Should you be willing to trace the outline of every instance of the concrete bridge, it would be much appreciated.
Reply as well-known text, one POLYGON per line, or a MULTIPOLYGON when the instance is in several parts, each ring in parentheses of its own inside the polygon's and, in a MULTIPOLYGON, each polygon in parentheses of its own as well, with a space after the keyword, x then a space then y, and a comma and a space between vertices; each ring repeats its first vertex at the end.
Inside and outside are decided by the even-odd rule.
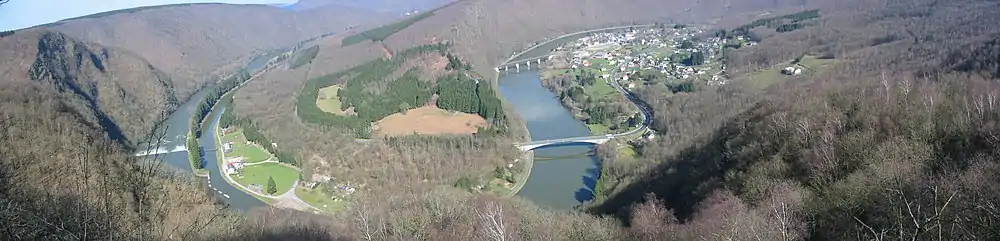
POLYGON ((155 149, 145 150, 138 151, 138 152, 133 155, 139 157, 144 156, 157 155, 170 153, 187 151, 186 147, 182 145, 178 146, 176 146, 172 148, 160 147, 155 149))
POLYGON ((603 144, 612 139, 616 136, 612 135, 608 135, 565 138, 536 141, 517 143, 514 145, 522 151, 528 151, 542 147, 563 144, 585 143, 596 144, 603 144))
POLYGON ((522 151, 528 151, 547 146, 562 144, 582 143, 603 144, 612 139, 619 137, 631 135, 644 132, 648 129, 652 122, 651 118, 652 114, 651 109, 640 101, 633 95, 618 84, 616 80, 618 75, 618 71, 612 71, 612 78, 608 81, 618 92, 626 97, 632 105, 636 107, 641 115, 642 122, 640 127, 623 133, 611 134, 596 136, 591 136, 568 138, 544 140, 517 143, 513 144, 522 151))
POLYGON ((543 61, 550 61, 553 57, 550 53, 549 55, 545 55, 531 58, 514 61, 509 62, 496 67, 495 70, 497 72, 505 71, 503 72, 509 71, 512 69, 519 71, 522 68, 531 69, 532 66, 540 66, 543 61))

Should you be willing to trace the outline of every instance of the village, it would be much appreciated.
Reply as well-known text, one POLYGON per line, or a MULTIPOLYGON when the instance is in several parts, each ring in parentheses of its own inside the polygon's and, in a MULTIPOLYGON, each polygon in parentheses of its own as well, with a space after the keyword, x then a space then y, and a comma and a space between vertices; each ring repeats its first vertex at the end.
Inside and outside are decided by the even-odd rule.
MULTIPOLYGON (((569 62, 571 69, 587 69, 600 73, 599 76, 605 79, 611 78, 612 72, 623 73, 617 81, 628 89, 654 84, 654 75, 667 82, 663 84, 699 81, 709 85, 718 85, 725 84, 727 80, 724 74, 725 66, 722 60, 722 51, 728 40, 717 37, 706 37, 705 31, 695 27, 676 26, 668 27, 633 29, 624 32, 598 33, 582 38, 575 42, 556 49, 554 54, 563 56, 569 62)), ((742 46, 754 46, 756 43, 738 35, 736 39, 742 46)))
MULTIPOLYGON (((749 47, 757 44, 743 36, 730 39, 713 36, 701 28, 678 25, 647 28, 631 28, 626 31, 594 33, 554 49, 548 66, 543 71, 543 78, 552 78, 556 76, 574 76, 579 80, 583 76, 595 76, 597 81, 584 81, 579 85, 588 97, 599 102, 614 101, 624 101, 620 95, 625 94, 627 98, 636 98, 631 94, 640 89, 655 85, 663 85, 675 92, 693 92, 696 85, 722 85, 727 83, 722 51, 728 46, 737 44, 741 47, 749 47), (617 86, 621 86, 627 93, 617 93, 617 86)), ((593 135, 603 134, 621 133, 637 126, 638 110, 633 108, 611 123, 586 123, 593 135)), ((635 156, 635 149, 656 138, 657 131, 649 128, 647 131, 638 133, 632 138, 624 138, 627 143, 619 143, 619 153, 624 156, 635 156)), ((638 108, 648 108, 639 104, 638 108)))

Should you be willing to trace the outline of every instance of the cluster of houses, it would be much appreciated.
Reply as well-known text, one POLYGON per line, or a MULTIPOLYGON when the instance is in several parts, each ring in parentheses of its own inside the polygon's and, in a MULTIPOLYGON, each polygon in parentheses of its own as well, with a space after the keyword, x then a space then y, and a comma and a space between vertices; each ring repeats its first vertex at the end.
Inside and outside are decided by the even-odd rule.
MULTIPOLYGON (((618 68, 627 75, 622 76, 626 86, 634 86, 634 83, 628 82, 628 74, 633 74, 638 70, 651 70, 660 72, 668 79, 676 79, 681 80, 692 79, 699 75, 712 74, 712 81, 720 83, 724 81, 719 75, 722 71, 714 73, 706 73, 706 68, 691 66, 671 61, 670 55, 685 53, 703 53, 706 58, 704 64, 709 66, 723 47, 726 40, 721 38, 709 38, 704 41, 700 41, 690 48, 681 48, 683 42, 693 40, 702 30, 689 29, 685 30, 649 28, 650 29, 638 29, 622 33, 598 33, 582 38, 567 46, 572 53, 570 61, 573 69, 589 67, 599 60, 618 68), (623 46, 634 46, 636 45, 645 46, 649 49, 655 48, 666 49, 671 48, 673 52, 659 53, 634 51, 623 46), (666 34, 668 30, 672 34, 666 34)), ((611 76, 606 68, 602 68, 602 77, 608 80, 611 76)), ((561 46, 557 51, 564 50, 561 46)))
MULTIPOLYGON (((333 188, 336 192, 332 198, 332 199, 336 200, 338 195, 340 197, 345 197, 354 193, 358 190, 353 187, 348 183, 344 184, 338 184, 333 188)), ((311 178, 312 181, 303 183, 305 187, 312 189, 316 188, 319 184, 328 182, 333 178, 327 175, 319 174, 313 174, 311 178)))

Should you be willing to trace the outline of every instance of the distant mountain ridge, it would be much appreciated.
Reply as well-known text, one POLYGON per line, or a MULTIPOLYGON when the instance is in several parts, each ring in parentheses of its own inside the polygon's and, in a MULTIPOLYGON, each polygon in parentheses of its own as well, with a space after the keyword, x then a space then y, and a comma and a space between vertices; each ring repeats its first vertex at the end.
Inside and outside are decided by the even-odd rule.
POLYGON ((298 11, 301 11, 333 5, 345 6, 355 8, 372 11, 399 13, 416 10, 420 11, 432 9, 444 5, 457 0, 300 0, 286 8, 298 11))

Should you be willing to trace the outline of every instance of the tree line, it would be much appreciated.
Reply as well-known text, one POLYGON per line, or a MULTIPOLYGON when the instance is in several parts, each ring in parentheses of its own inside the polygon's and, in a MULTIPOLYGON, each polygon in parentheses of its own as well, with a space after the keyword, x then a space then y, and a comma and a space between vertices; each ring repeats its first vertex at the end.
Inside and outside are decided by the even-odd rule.
POLYGON ((200 143, 198 139, 192 136, 188 136, 185 143, 188 155, 189 161, 193 169, 203 169, 205 166, 204 154, 201 147, 200 143))
POLYGON ((755 28, 764 26, 775 29, 779 32, 787 32, 802 28, 804 25, 799 23, 806 20, 815 19, 820 17, 820 12, 818 9, 814 9, 791 14, 756 20, 752 22, 735 28, 730 31, 722 30, 716 33, 716 36, 730 39, 736 36, 748 36, 751 30, 755 28))
POLYGON ((440 108, 468 113, 474 113, 479 115, 495 126, 502 126, 506 124, 506 117, 503 112, 501 100, 496 95, 491 85, 488 81, 482 81, 470 78, 464 73, 454 73, 440 77, 437 82, 437 90, 438 98, 436 104, 440 108))
POLYGON ((320 49, 319 45, 315 45, 300 51, 294 54, 289 65, 290 69, 295 69, 301 66, 311 63, 315 58, 318 54, 320 49))
POLYGON ((13 30, 7 30, 9 31, 4 31, 0 32, 0 38, 10 36, 14 34, 16 32, 13 30))
POLYGON ((202 123, 215 105, 226 93, 240 85, 251 77, 249 72, 242 70, 235 73, 231 76, 217 83, 213 88, 200 102, 192 114, 191 121, 191 132, 196 138, 200 138, 202 134, 202 123))

